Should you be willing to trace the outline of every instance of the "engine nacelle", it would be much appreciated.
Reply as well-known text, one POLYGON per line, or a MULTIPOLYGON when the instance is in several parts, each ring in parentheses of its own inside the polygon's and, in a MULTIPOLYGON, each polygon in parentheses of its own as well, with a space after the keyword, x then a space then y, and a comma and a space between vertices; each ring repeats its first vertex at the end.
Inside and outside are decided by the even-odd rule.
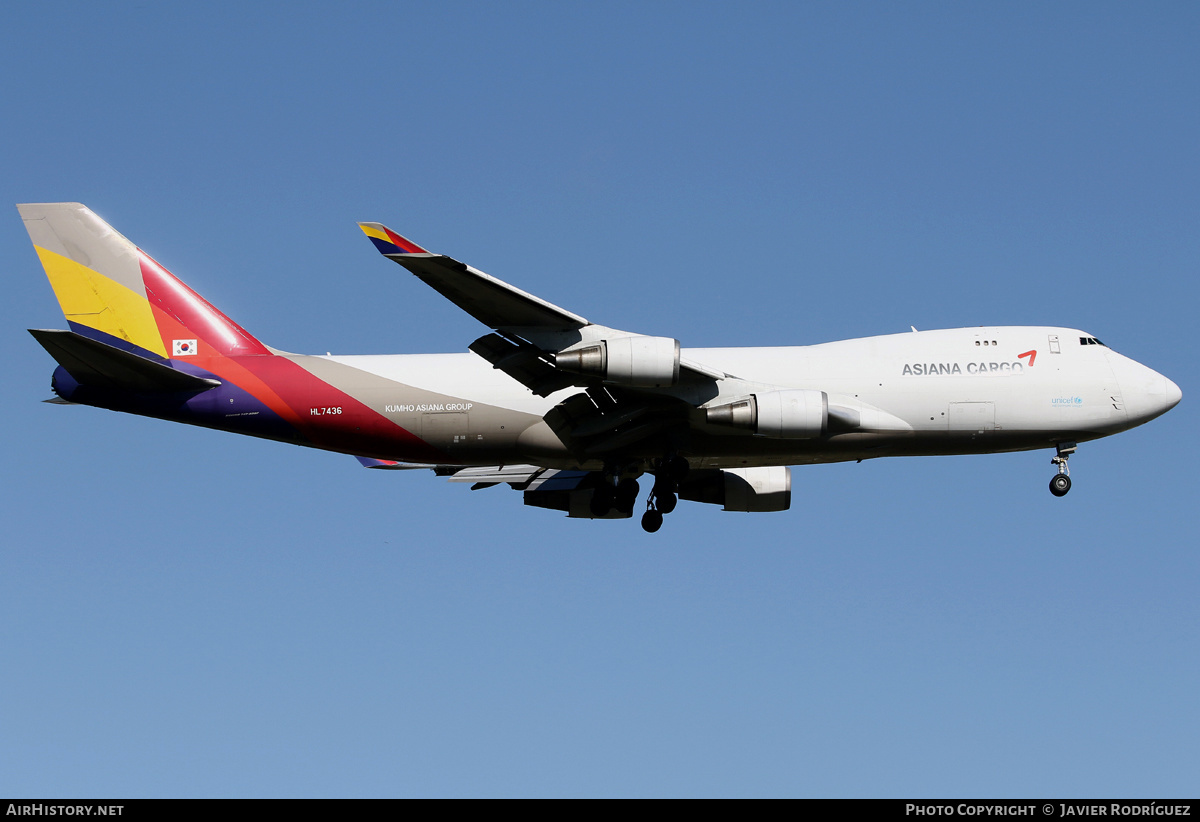
POLYGON ((789 439, 803 439, 820 437, 827 432, 829 419, 828 398, 826 392, 806 389, 787 389, 753 394, 745 399, 706 409, 706 421, 711 424, 724 425, 747 429, 760 436, 789 439))
POLYGON ((638 387, 664 387, 678 383, 680 370, 680 343, 673 338, 630 336, 596 342, 565 350, 555 355, 555 365, 566 371, 600 379, 607 382, 638 387))
POLYGON ((791 495, 791 477, 789 468, 780 466, 723 469, 713 474, 681 483, 679 491, 680 497, 687 500, 720 505, 727 511, 756 512, 784 511, 790 507, 791 495))

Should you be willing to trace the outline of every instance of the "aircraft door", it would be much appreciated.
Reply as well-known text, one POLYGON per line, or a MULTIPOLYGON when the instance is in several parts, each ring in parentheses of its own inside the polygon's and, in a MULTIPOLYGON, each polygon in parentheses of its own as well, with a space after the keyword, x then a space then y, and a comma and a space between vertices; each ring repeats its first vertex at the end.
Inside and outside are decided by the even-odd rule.
POLYGON ((465 412, 427 412, 421 416, 421 437, 424 441, 441 450, 453 453, 465 447, 469 434, 469 414, 465 412))
POLYGON ((949 432, 954 433, 989 434, 995 430, 995 417, 994 402, 957 402, 950 403, 947 417, 949 432))

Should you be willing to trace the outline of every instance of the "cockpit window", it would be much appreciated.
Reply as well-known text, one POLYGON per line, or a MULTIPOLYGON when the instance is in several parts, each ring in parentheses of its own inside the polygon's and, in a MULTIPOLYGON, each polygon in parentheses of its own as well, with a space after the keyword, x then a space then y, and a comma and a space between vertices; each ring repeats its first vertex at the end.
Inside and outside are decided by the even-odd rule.
POLYGON ((1081 345, 1104 345, 1101 341, 1094 337, 1080 337, 1079 339, 1081 345))

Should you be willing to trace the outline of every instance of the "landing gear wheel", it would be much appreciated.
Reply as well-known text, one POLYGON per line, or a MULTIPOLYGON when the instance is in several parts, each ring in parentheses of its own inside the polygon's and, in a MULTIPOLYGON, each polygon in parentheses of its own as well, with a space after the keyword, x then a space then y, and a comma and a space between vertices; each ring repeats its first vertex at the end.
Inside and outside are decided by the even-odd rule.
POLYGON ((661 527, 663 523, 663 514, 657 510, 651 509, 642 514, 641 525, 644 530, 649 533, 657 532, 661 527))
POLYGON ((662 514, 669 514, 675 510, 678 500, 677 496, 673 493, 666 493, 662 494, 656 494, 655 499, 655 507, 662 514))
POLYGON ((1050 490, 1053 495, 1057 497, 1065 496, 1071 488, 1071 481, 1069 476, 1065 474, 1059 474, 1052 478, 1049 485, 1050 490))
POLYGON ((615 497, 615 507, 624 514, 632 514, 640 490, 639 485, 635 479, 628 478, 621 481, 616 490, 615 497))
POLYGON ((1058 467, 1058 473, 1050 482, 1049 487, 1052 494, 1057 497, 1061 497, 1067 494, 1071 487, 1068 464, 1069 457, 1078 449, 1075 442, 1062 442, 1056 444, 1056 455, 1050 462, 1058 467))

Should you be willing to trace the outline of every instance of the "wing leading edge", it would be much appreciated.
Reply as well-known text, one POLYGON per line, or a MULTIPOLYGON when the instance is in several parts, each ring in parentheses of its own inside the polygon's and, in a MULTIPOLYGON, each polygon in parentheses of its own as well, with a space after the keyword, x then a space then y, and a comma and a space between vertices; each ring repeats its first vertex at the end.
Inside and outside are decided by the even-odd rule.
POLYGON ((476 319, 494 329, 503 330, 535 328, 564 331, 581 328, 590 324, 586 319, 501 281, 450 257, 429 252, 379 223, 366 222, 358 225, 384 256, 398 263, 476 319))
MULTIPOLYGON (((582 387, 602 382, 654 388, 678 382, 681 377, 690 381, 715 382, 729 377, 724 372, 679 357, 679 344, 674 340, 675 368, 670 379, 638 382, 609 378, 578 364, 604 358, 603 370, 620 359, 618 348, 597 354, 597 346, 617 345, 621 351, 644 344, 631 343, 632 339, 668 341, 663 338, 651 338, 594 324, 584 318, 445 255, 434 254, 378 222, 364 222, 358 224, 382 255, 401 265, 473 317, 499 332, 479 338, 468 348, 542 397, 572 385, 582 387)), ((637 365, 626 365, 630 374, 637 370, 637 365)))

